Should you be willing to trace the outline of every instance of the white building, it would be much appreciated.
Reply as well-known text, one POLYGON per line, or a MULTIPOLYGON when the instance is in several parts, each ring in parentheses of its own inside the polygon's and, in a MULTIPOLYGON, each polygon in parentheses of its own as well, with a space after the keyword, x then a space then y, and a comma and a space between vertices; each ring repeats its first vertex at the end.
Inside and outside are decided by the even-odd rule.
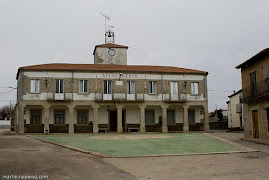
POLYGON ((242 107, 243 107, 241 102, 242 94, 242 90, 239 90, 233 94, 229 96, 227 96, 231 99, 227 102, 228 106, 228 128, 231 129, 243 129, 244 125, 244 123, 242 115, 242 107))

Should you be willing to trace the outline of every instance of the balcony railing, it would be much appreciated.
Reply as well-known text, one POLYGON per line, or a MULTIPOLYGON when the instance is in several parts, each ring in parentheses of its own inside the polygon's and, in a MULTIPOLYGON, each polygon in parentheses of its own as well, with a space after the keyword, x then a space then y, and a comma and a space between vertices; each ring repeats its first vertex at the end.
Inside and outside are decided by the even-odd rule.
POLYGON ((247 87, 242 89, 243 97, 243 102, 247 102, 258 99, 262 97, 264 97, 269 96, 269 78, 267 79, 265 79, 265 80, 252 85, 252 86, 247 87))
POLYGON ((114 93, 110 94, 96 93, 95 96, 95 101, 144 101, 144 94, 132 94, 114 93))

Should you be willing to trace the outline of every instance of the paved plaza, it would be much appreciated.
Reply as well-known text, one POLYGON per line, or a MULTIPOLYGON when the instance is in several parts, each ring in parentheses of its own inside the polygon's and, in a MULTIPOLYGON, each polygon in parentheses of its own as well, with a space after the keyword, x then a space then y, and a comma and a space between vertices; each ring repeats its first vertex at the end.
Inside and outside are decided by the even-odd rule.
POLYGON ((165 134, 161 133, 131 134, 100 134, 96 135, 90 134, 78 134, 69 135, 71 134, 53 135, 31 135, 31 137, 38 138, 70 147, 78 148, 84 150, 98 154, 104 157, 124 157, 147 156, 174 155, 200 154, 217 153, 246 152, 254 150, 244 146, 222 139, 200 132, 202 133, 175 133, 165 134))

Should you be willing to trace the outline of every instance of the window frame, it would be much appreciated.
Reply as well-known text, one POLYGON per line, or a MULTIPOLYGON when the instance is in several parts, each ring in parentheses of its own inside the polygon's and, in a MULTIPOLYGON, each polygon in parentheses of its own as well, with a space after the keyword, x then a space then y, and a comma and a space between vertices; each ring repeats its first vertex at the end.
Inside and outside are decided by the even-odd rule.
POLYGON ((155 125, 155 110, 153 109, 145 109, 145 125, 155 125), (146 116, 147 111, 148 112, 152 112, 153 114, 153 122, 151 123, 147 123, 146 116))
POLYGON ((80 79, 79 82, 79 92, 80 94, 84 94, 88 93, 88 88, 89 90, 88 85, 88 80, 84 79, 80 79), (82 90, 81 87, 81 81, 82 83, 82 90), (85 89, 85 84, 86 86, 86 92, 85 89))
POLYGON ((135 81, 133 80, 127 80, 127 94, 131 94, 135 94, 136 90, 135 85, 135 81), (133 87, 133 91, 130 91, 131 87, 133 87), (133 85, 134 86, 131 85, 132 83, 133 85), (132 92, 133 92, 134 93, 132 93, 132 92))
POLYGON ((80 125, 87 125, 89 121, 88 111, 85 109, 81 109, 77 110, 77 124, 80 125), (86 113, 86 122, 84 123, 82 122, 81 124, 79 120, 80 114, 80 113, 84 113, 84 116, 86 113))
POLYGON ((40 92, 40 79, 30 79, 30 93, 35 94, 41 93, 40 92), (33 80, 35 83, 34 88, 35 91, 32 91, 32 84, 33 80), (38 86, 36 88, 37 83, 36 82, 38 82, 38 86))
POLYGON ((112 95, 112 84, 112 80, 104 80, 103 83, 103 94, 110 95, 112 95), (111 87, 111 88, 109 88, 109 84, 111 87), (111 90, 110 94, 109 91, 109 90, 111 90), (105 89, 105 85, 106 83, 106 87, 105 89), (106 92, 108 93, 105 93, 106 92))
POLYGON ((66 116, 65 112, 66 114, 65 110, 61 109, 57 109, 59 110, 54 110, 54 125, 65 125, 66 120, 66 116), (63 123, 56 123, 56 112, 63 112, 63 123))
POLYGON ((149 81, 149 94, 154 95, 158 94, 158 82, 156 81, 149 81), (157 92, 153 92, 154 88, 155 87, 156 87, 156 91, 157 92), (156 86, 155 85, 154 87, 154 83, 156 83, 156 86))
POLYGON ((175 125, 176 123, 176 116, 175 109, 167 109, 167 124, 170 125, 175 125), (171 123, 168 122, 168 112, 173 112, 173 122, 171 123))
POLYGON ((179 85, 178 81, 170 81, 170 91, 171 97, 173 95, 177 95, 178 97, 179 91, 179 85), (176 94, 172 94, 172 86, 173 82, 175 84, 177 84, 177 88, 176 89, 177 93, 176 94))
POLYGON ((30 125, 41 125, 42 123, 42 110, 40 109, 31 109, 30 112, 30 125), (38 118, 40 118, 39 121, 41 122, 37 123, 33 123, 33 119, 34 113, 36 116, 35 112, 36 114, 38 112, 40 117, 38 118))
POLYGON ((63 94, 64 92, 64 80, 62 79, 55 79, 55 93, 58 94, 63 94), (57 92, 57 80, 59 84, 59 87, 58 85, 59 88, 59 92, 57 92), (60 81, 61 83, 62 81, 62 87, 61 85, 60 81), (62 88, 62 93, 61 90, 61 86, 62 88))
POLYGON ((199 95, 199 82, 191 82, 191 95, 199 95), (195 88, 195 84, 197 84, 197 92, 196 94, 195 88), (193 90, 193 88, 194 88, 194 89, 193 90))

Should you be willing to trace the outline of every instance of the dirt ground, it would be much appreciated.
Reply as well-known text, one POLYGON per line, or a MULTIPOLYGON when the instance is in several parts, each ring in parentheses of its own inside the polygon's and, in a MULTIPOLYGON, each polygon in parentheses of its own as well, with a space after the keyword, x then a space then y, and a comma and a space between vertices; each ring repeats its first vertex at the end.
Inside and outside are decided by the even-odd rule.
POLYGON ((106 158, 105 161, 133 175, 138 179, 175 179, 243 179, 241 180, 250 179, 257 180, 268 179, 269 175, 269 146, 239 140, 243 137, 243 133, 213 132, 212 135, 217 136, 260 150, 260 152, 227 154, 211 155, 178 156, 169 157, 135 158, 106 158))
POLYGON ((77 180, 104 179, 135 179, 133 176, 111 165, 106 163, 100 158, 77 152, 43 142, 21 135, 3 135, 7 133, 8 129, 0 129, 0 179, 2 179, 4 175, 48 175, 50 179, 60 180, 71 179, 77 180))

